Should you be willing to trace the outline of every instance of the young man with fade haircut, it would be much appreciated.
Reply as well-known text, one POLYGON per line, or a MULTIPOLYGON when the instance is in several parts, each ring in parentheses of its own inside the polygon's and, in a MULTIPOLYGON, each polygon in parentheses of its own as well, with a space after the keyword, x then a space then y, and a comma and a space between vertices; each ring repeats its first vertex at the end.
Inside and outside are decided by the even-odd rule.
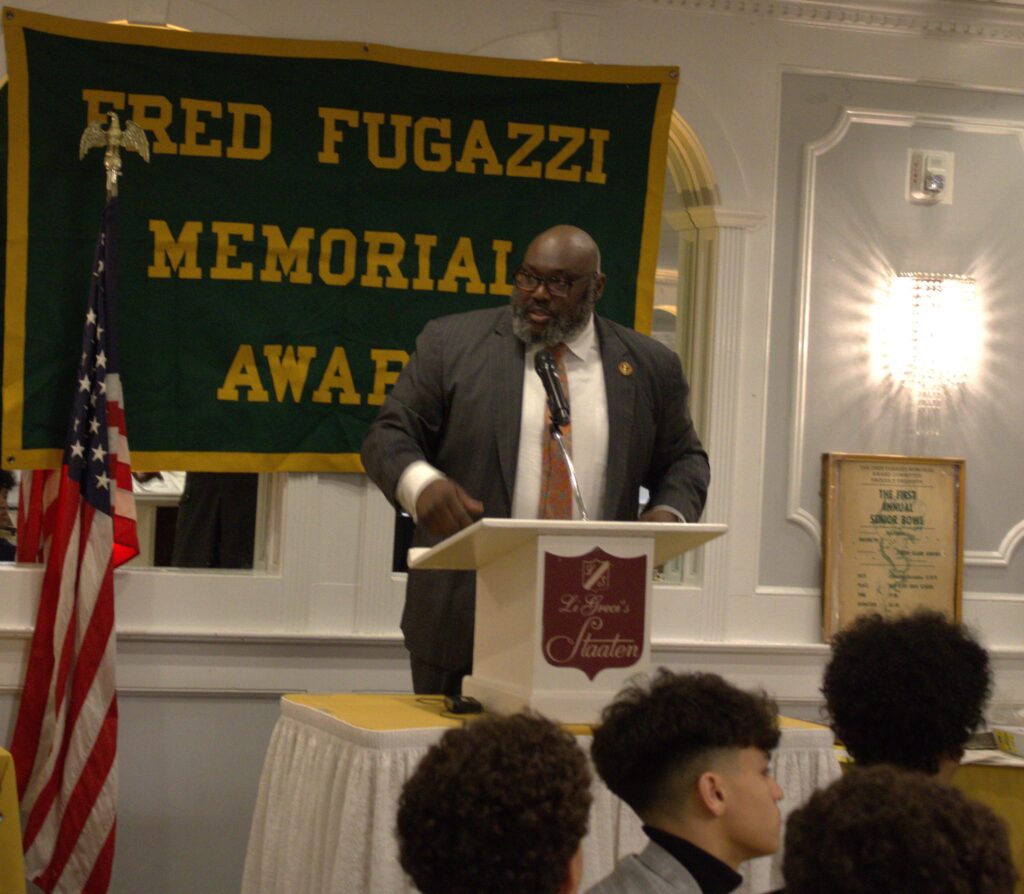
POLYGON ((833 731, 859 766, 888 763, 950 780, 957 767, 969 736, 981 722, 992 685, 988 654, 967 629, 936 612, 923 611, 904 617, 884 618, 877 614, 860 617, 833 637, 831 659, 825 671, 822 688, 833 731))
POLYGON ((401 865, 422 894, 575 894, 582 874, 582 842, 588 827, 591 776, 586 757, 571 735, 539 715, 519 714, 501 718, 485 717, 462 728, 450 730, 428 751, 402 789, 396 823, 401 865))
POLYGON ((610 790, 627 803, 642 819, 649 843, 641 853, 623 859, 612 874, 590 890, 590 894, 632 894, 636 892, 702 894, 728 894, 743 881, 736 869, 747 859, 772 853, 778 848, 781 820, 778 802, 784 795, 769 771, 770 754, 780 740, 775 703, 765 694, 742 691, 715 674, 703 673, 674 674, 662 668, 648 687, 637 684, 625 688, 603 712, 601 725, 595 732, 591 752, 596 769, 610 790))
POLYGON ((791 813, 787 822, 784 860, 785 894, 1012 894, 1017 876, 1011 857, 1006 828, 989 808, 970 800, 954 788, 923 775, 888 766, 878 766, 850 772, 826 789, 815 793, 805 805, 791 813))

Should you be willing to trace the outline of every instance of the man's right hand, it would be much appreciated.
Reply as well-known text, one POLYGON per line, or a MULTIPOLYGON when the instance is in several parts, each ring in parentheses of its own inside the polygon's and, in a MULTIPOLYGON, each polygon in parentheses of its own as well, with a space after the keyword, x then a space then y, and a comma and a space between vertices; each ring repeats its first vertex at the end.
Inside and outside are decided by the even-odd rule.
POLYGON ((472 524, 475 520, 472 516, 479 516, 483 514, 484 508, 483 503, 473 498, 458 484, 450 478, 443 478, 432 482, 423 489, 416 502, 417 523, 425 526, 429 532, 437 536, 449 536, 472 524))

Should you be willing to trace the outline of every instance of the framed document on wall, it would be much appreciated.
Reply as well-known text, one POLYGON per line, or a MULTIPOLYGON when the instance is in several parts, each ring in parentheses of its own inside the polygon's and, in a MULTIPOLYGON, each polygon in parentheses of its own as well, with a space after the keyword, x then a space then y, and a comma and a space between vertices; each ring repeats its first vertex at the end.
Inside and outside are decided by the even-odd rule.
POLYGON ((959 622, 961 615, 963 569, 964 459, 837 453, 823 454, 823 631, 826 640, 860 614, 903 615, 921 607, 936 610, 959 622))

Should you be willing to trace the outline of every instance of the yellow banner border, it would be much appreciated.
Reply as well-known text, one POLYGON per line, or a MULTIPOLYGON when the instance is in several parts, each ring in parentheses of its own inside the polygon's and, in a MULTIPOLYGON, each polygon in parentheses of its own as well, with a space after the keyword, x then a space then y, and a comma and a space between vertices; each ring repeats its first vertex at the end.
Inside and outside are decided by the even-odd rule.
MULTIPOLYGON (((364 473, 359 453, 337 453, 301 452, 279 453, 178 451, 132 451, 130 455, 132 471, 160 471, 185 468, 190 471, 237 472, 319 472, 364 473)), ((18 457, 25 463, 18 468, 32 469, 55 468, 61 466, 62 452, 54 448, 21 450, 18 457)))
POLYGON ((660 237, 668 142, 679 70, 673 67, 667 80, 661 83, 656 103, 651 135, 648 165, 648 178, 640 245, 640 253, 636 287, 634 328, 641 333, 651 335, 653 323, 654 290, 660 237))

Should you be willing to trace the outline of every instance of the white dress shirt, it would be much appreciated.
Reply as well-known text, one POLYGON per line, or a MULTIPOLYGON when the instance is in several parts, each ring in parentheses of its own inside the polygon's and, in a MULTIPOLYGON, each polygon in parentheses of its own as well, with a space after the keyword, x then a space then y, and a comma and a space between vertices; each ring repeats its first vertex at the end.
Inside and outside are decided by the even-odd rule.
MULTIPOLYGON (((608 449, 608 412, 603 370, 594 321, 592 315, 582 332, 566 344, 568 349, 563 356, 567 372, 572 435, 571 452, 583 498, 590 518, 600 518, 603 503, 608 449)), ((524 368, 522 409, 516 478, 513 495, 512 518, 537 518, 539 505, 542 450, 545 440, 550 437, 545 424, 546 397, 542 383, 534 368, 534 358, 541 345, 527 348, 524 368)), ((416 519, 415 506, 420 493, 428 484, 445 476, 428 462, 420 460, 410 464, 403 472, 397 487, 396 497, 401 505, 416 519)), ((574 501, 574 518, 581 518, 574 501)))
MULTIPOLYGON (((563 357, 568 379, 568 399, 571 416, 571 454, 581 492, 590 519, 600 518, 603 502, 608 449, 608 410, 602 362, 592 315, 584 330, 568 343, 563 357)), ((546 422, 546 394, 541 380, 534 367, 534 359, 541 346, 532 346, 526 351, 519 447, 512 507, 512 518, 537 518, 539 508, 543 452, 550 437, 546 422)), ((573 518, 580 519, 579 508, 573 498, 573 518)))

